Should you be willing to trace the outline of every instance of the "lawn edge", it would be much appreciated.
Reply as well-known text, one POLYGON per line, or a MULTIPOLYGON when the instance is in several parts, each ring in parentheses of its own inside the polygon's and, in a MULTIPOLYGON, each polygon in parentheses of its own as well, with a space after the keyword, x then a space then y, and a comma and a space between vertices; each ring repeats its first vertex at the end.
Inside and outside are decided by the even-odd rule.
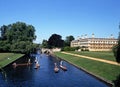
POLYGON ((104 83, 110 87, 113 87, 114 85, 114 83, 108 80, 107 80, 104 78, 93 73, 89 71, 82 67, 78 66, 75 64, 62 58, 57 56, 58 55, 53 54, 50 56, 61 59, 71 64, 81 70, 90 75, 94 77, 100 81, 104 82, 104 83))

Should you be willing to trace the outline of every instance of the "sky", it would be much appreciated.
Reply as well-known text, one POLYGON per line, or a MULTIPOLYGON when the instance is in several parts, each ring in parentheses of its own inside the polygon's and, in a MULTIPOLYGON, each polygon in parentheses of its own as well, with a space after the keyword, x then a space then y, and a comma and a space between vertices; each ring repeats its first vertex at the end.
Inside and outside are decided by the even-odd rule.
POLYGON ((48 40, 51 35, 53 34, 57 34, 62 36, 62 39, 64 39, 68 36, 72 35, 76 40, 78 36, 79 36, 87 34, 89 38, 90 37, 91 37, 94 32, 95 36, 95 37, 102 38, 109 38, 112 33, 116 39, 118 36, 119 28, 118 28, 120 21, 120 0, 0 0, 0 28, 2 25, 6 25, 18 22, 18 21, 23 22, 24 22, 27 24, 32 25, 34 26, 36 31, 35 33, 37 37, 35 41, 33 42, 38 43, 42 43, 43 39, 48 40))

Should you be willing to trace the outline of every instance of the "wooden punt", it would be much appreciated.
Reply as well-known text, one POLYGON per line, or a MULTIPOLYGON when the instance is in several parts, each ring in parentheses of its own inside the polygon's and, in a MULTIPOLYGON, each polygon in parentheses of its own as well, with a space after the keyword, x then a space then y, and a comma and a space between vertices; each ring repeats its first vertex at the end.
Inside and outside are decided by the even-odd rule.
POLYGON ((15 64, 18 66, 25 66, 33 64, 31 63, 24 63, 20 64, 15 64))
POLYGON ((34 69, 38 69, 40 66, 41 65, 37 63, 34 68, 34 69))
POLYGON ((16 66, 25 66, 33 64, 31 63, 24 63, 18 64, 14 63, 11 65, 16 66))
POLYGON ((60 65, 60 67, 62 70, 67 71, 67 68, 64 66, 60 65))

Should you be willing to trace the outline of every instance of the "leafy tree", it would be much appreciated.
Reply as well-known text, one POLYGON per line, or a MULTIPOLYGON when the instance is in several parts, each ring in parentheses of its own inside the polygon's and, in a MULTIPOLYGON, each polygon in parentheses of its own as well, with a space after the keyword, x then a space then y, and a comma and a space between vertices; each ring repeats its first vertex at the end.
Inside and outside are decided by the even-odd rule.
POLYGON ((117 77, 117 79, 113 81, 115 85, 115 87, 120 87, 120 73, 117 77))
POLYGON ((53 35, 49 38, 48 43, 49 48, 58 47, 63 47, 64 43, 64 41, 63 41, 61 36, 57 34, 51 34, 53 35))
MULTIPOLYGON (((116 59, 116 62, 120 63, 120 31, 119 33, 118 40, 118 44, 115 46, 113 48, 114 55, 116 59)), ((120 23, 119 25, 119 30, 120 28, 120 23)))
POLYGON ((62 51, 73 51, 78 50, 78 47, 71 47, 67 46, 63 48, 62 47, 62 51))
POLYGON ((8 51, 17 52, 26 53, 30 53, 33 48, 34 48, 33 44, 33 40, 37 39, 36 38, 35 33, 35 29, 32 25, 28 25, 22 22, 17 22, 15 23, 7 25, 9 26, 4 25, 0 28, 1 32, 1 36, 0 43, 1 44, 0 47, 0 51, 8 51))
POLYGON ((119 63, 120 63, 120 33, 119 31, 119 36, 118 41, 119 39, 117 49, 116 61, 119 63))
POLYGON ((0 52, 6 52, 10 51, 10 47, 11 45, 6 41, 0 41, 0 52))
POLYGON ((68 36, 67 35, 65 42, 65 46, 70 46, 71 41, 75 39, 72 35, 68 36))
POLYGON ((11 25, 8 25, 8 29, 6 33, 7 37, 7 40, 12 43, 12 42, 21 41, 27 41, 34 42, 32 41, 36 39, 35 33, 35 29, 32 25, 28 25, 22 22, 17 22, 11 25))
POLYGON ((7 26, 5 25, 4 25, 0 28, 1 34, 1 39, 0 37, 1 40, 5 40, 6 39, 6 35, 5 34, 7 30, 7 26))
POLYGON ((42 46, 43 48, 47 48, 48 46, 48 41, 47 40, 43 40, 42 42, 42 46))

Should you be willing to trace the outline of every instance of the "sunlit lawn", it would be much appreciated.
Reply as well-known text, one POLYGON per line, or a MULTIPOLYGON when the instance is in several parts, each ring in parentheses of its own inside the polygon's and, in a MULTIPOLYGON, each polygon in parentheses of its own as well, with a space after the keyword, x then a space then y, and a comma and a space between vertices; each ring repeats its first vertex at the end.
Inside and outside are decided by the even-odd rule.
POLYGON ((0 53, 0 67, 3 67, 14 61, 24 55, 25 54, 21 54, 9 53, 0 53))
MULTIPOLYGON (((79 67, 85 68, 87 70, 91 72, 104 78, 110 81, 112 81, 116 79, 116 78, 120 73, 120 66, 112 65, 105 63, 100 62, 87 59, 83 58, 76 57, 74 56, 68 55, 58 52, 57 52, 54 54, 61 58, 66 60, 71 63, 77 65, 79 67)), ((95 54, 93 51, 93 55, 96 55, 96 58, 98 54, 95 54)), ((103 56, 106 55, 110 54, 108 53, 106 53, 105 55, 105 52, 103 56)), ((92 55, 92 52, 89 54, 92 55)))
POLYGON ((75 53, 76 54, 88 56, 92 57, 99 58, 107 60, 116 61, 114 56, 113 52, 98 52, 84 51, 79 52, 75 51, 68 51, 71 53, 75 53))

